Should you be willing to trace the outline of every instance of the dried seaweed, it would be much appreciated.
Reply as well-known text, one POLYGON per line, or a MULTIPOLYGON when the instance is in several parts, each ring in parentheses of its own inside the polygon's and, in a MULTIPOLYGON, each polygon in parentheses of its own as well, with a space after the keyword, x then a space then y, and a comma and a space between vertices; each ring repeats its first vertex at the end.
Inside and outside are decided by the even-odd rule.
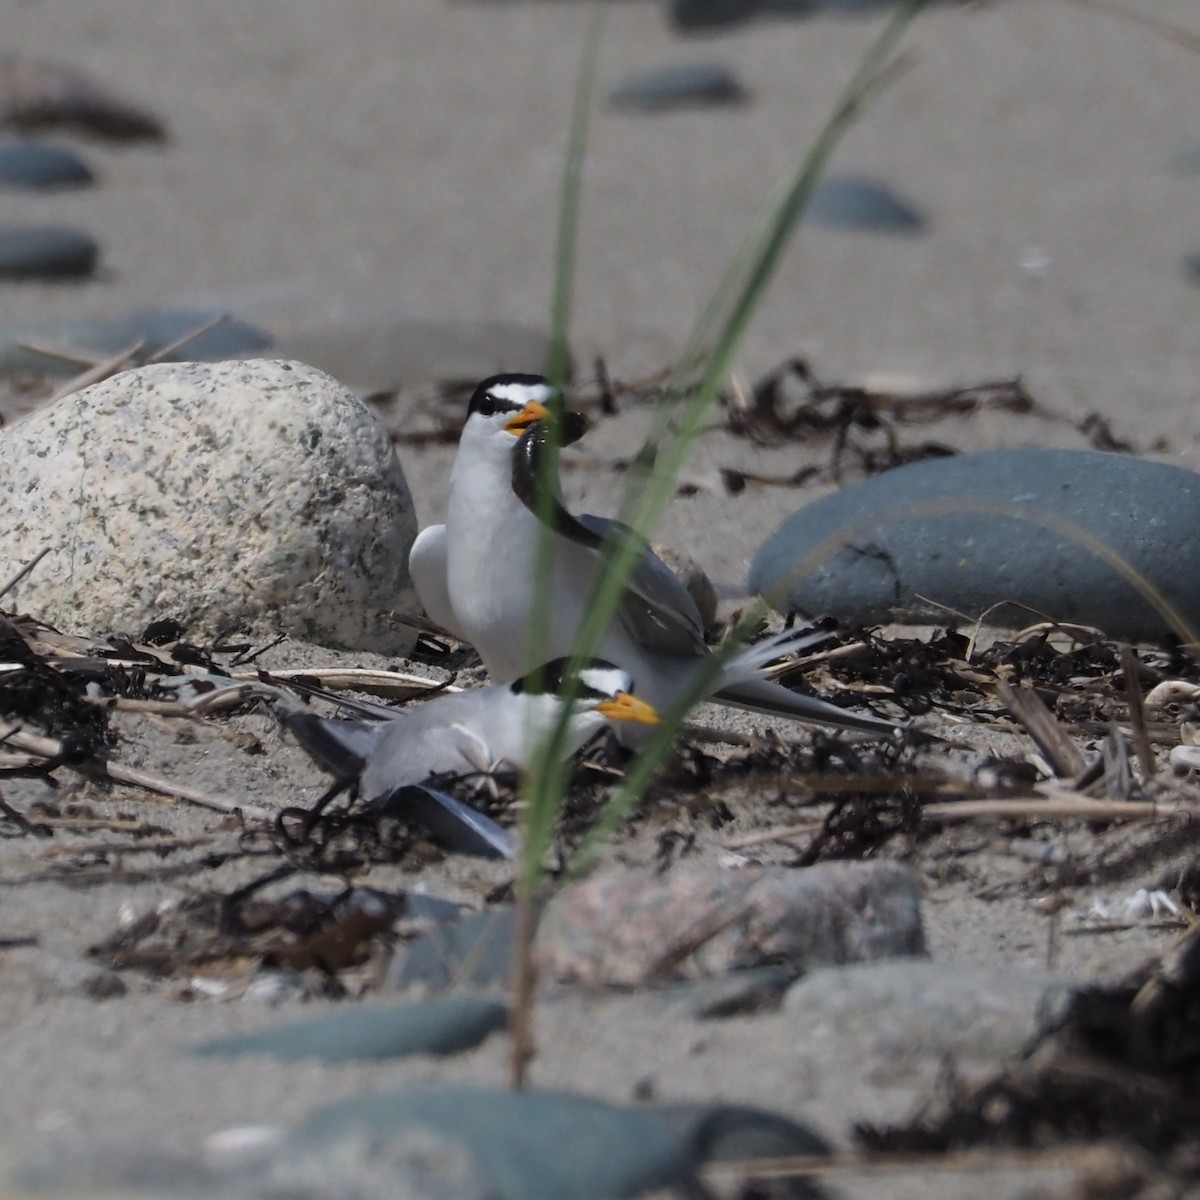
POLYGON ((829 443, 829 459, 824 466, 808 465, 788 475, 769 475, 722 467, 721 474, 728 492, 740 492, 749 483, 798 488, 814 481, 841 483, 853 476, 868 476, 913 462, 956 454, 959 450, 947 442, 927 438, 912 442, 906 430, 989 411, 1075 428, 1095 449, 1138 454, 1138 446, 1115 435, 1107 419, 1093 412, 1079 419, 1058 414, 1036 401, 1019 378, 932 389, 897 391, 879 387, 821 381, 804 358, 791 358, 767 374, 746 393, 735 392, 725 398, 727 430, 758 445, 770 447, 792 442, 829 443))

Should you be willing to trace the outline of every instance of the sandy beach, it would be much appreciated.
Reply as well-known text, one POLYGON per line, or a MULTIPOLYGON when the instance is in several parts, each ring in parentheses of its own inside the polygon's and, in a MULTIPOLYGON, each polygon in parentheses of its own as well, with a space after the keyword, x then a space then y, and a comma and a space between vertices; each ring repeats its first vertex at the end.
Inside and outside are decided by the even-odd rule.
MULTIPOLYGON (((5 14, 5 50, 73 64, 160 115, 171 131, 165 145, 116 147, 71 139, 101 176, 95 189, 47 196, 0 192, 0 225, 55 222, 88 230, 102 244, 101 270, 87 283, 0 283, 0 329, 163 306, 225 309, 270 331, 283 358, 320 344, 323 368, 339 368, 366 331, 381 330, 356 389, 405 389, 499 364, 471 338, 487 321, 546 331, 560 175, 588 5, 564 2, 261 0, 234 8, 217 0, 114 0, 102 6, 21 0, 5 14), (403 334, 417 322, 437 322, 445 342, 403 334)), ((1170 164, 1200 143, 1200 57, 1160 30, 1069 0, 934 6, 910 31, 911 62, 844 142, 833 168, 883 179, 926 214, 927 230, 910 237, 802 226, 739 353, 735 377, 746 385, 791 357, 804 357, 822 380, 936 388, 1018 378, 1055 420, 979 412, 931 432, 964 450, 1028 444, 1086 447, 1074 423, 1092 413, 1151 456, 1200 470, 1200 292, 1183 263, 1199 246, 1200 178, 1170 164)), ((612 379, 634 381, 669 367, 765 196, 815 134, 883 18, 824 14, 801 20, 766 15, 731 29, 681 36, 650 0, 621 0, 608 11, 584 181, 572 350, 578 379, 591 380, 598 355, 612 379), (727 65, 750 93, 745 103, 651 114, 612 108, 606 95, 634 71, 703 61, 727 65)), ((100 1002, 31 975, 16 952, 0 951, 0 1165, 44 1148, 134 1145, 197 1155, 211 1134, 237 1124, 291 1124, 329 1100, 399 1081, 504 1081, 502 1038, 453 1060, 338 1066, 192 1060, 176 1049, 209 1036, 268 1026, 324 1004, 287 997, 276 1007, 180 998, 182 983, 125 971, 126 995, 100 1002)), ((644 1074, 660 1096, 723 1097, 809 1115, 841 1146, 854 1119, 901 1119, 920 1088, 847 1080, 813 1047, 791 1060, 778 1049, 799 1039, 794 1014, 683 1024, 629 1000, 547 1004, 534 1080, 626 1101, 644 1074)), ((935 961, 1043 968, 1048 921, 1034 890, 991 888, 1028 870, 997 826, 961 838, 902 850, 923 886, 928 945, 935 961)), ((703 563, 727 602, 743 593, 748 559, 784 516, 825 489, 752 486, 733 496, 712 482, 721 466, 781 475, 827 450, 788 445, 766 451, 720 431, 704 438, 688 471, 701 485, 671 506, 659 534, 703 563)), ((35 937, 40 949, 72 962, 119 926, 125 906, 141 911, 192 886, 189 882, 13 883, 49 868, 48 842, 0 840, 0 937, 35 937)), ((184 738, 138 725, 126 749, 135 764, 274 807, 314 801, 325 782, 267 714, 238 717, 263 753, 241 753, 222 729, 206 724, 184 738)), ((600 423, 566 471, 567 496, 603 513, 616 507, 622 481, 610 462, 636 450, 648 413, 632 405, 600 423)), ((1054 969, 1073 979, 1114 979, 1168 945, 1176 929, 1136 925, 1102 938, 1063 938, 1054 969)), ((100 815, 161 823, 173 837, 230 834, 211 813, 179 806, 157 811, 97 785, 72 782, 54 803, 77 802, 100 815)), ((398 447, 422 525, 441 515, 453 446, 398 447)), ((1194 856, 1183 836, 1174 852, 1069 892, 1071 911, 1181 868, 1194 856)), ((692 819, 700 859, 719 862, 727 835, 771 823, 761 795, 733 790, 746 803, 732 831, 692 819)), ((493 868, 432 865, 418 877, 428 888, 475 901, 499 879, 493 868)), ((1199 34, 1188 0, 1153 0, 1144 13, 1199 34)), ((618 847, 628 862, 653 864, 654 821, 618 847)), ((332 661, 327 649, 291 645, 267 665, 332 661)), ((873 1179, 840 1195, 909 1196, 908 1183, 873 1179)), ((13 805, 36 802, 42 783, 6 780, 0 789, 13 805)), ((204 881, 232 888, 254 872, 243 860, 204 881)), ((1104 840, 1088 826, 1069 835, 1083 857, 1104 840)), ((385 869, 376 877, 397 887, 414 879, 385 869)))

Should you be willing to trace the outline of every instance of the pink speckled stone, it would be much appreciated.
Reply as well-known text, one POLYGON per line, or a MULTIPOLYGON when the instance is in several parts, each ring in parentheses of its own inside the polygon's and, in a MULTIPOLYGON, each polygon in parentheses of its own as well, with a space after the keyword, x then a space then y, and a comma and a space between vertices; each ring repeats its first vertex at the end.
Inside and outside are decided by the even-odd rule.
POLYGON ((831 862, 807 868, 758 868, 731 870, 705 864, 679 866, 660 878, 624 866, 605 869, 552 899, 541 921, 537 941, 539 967, 544 976, 561 982, 634 987, 673 979, 694 978, 771 963, 784 965, 800 973, 815 965, 830 965, 925 953, 918 888, 911 871, 894 862, 831 862))

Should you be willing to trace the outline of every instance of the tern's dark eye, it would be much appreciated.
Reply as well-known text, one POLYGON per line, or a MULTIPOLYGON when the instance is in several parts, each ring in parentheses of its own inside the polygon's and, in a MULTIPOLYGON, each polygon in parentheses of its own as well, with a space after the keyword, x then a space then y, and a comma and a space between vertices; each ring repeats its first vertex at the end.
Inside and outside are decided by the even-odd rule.
POLYGON ((475 401, 472 407, 472 411, 481 415, 486 418, 493 416, 499 411, 499 405, 496 399, 490 394, 486 394, 475 401))

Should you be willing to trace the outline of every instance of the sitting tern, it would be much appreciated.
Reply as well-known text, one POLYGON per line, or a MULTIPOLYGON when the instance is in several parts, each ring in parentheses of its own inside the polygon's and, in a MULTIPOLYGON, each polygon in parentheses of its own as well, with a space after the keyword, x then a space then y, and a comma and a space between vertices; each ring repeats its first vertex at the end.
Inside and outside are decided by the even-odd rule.
MULTIPOLYGON (((379 719, 335 718, 314 715, 289 696, 281 705, 283 720, 309 755, 341 781, 358 777, 360 796, 368 803, 381 802, 398 789, 442 774, 491 773, 503 769, 523 772, 553 730, 561 714, 567 678, 567 660, 558 660, 514 682, 441 695, 398 710, 370 707, 381 714, 379 719)), ((567 728, 566 753, 574 754, 610 723, 658 724, 660 719, 653 707, 633 694, 634 682, 627 673, 602 660, 592 659, 580 667, 577 696, 567 728)))
MULTIPOLYGON (((494 680, 513 680, 528 669, 542 507, 552 508, 553 547, 548 585, 551 590, 541 647, 547 657, 570 657, 602 569, 601 546, 610 530, 637 537, 614 521, 586 514, 576 517, 566 509, 557 493, 549 507, 538 504, 539 456, 547 422, 560 402, 559 390, 539 375, 505 374, 482 381, 472 396, 451 474, 446 523, 423 529, 410 551, 410 576, 429 617, 456 637, 473 645, 494 680)), ((639 695, 661 712, 686 693, 710 653, 696 604, 675 575, 644 543, 617 613, 595 652, 628 672, 636 682, 639 695)), ((898 724, 847 710, 777 684, 760 673, 769 662, 827 639, 827 633, 788 632, 739 650, 724 664, 706 693, 706 699, 799 720, 880 734, 893 734, 898 724)), ((581 437, 586 424, 581 414, 565 413, 559 421, 564 445, 581 437)))

